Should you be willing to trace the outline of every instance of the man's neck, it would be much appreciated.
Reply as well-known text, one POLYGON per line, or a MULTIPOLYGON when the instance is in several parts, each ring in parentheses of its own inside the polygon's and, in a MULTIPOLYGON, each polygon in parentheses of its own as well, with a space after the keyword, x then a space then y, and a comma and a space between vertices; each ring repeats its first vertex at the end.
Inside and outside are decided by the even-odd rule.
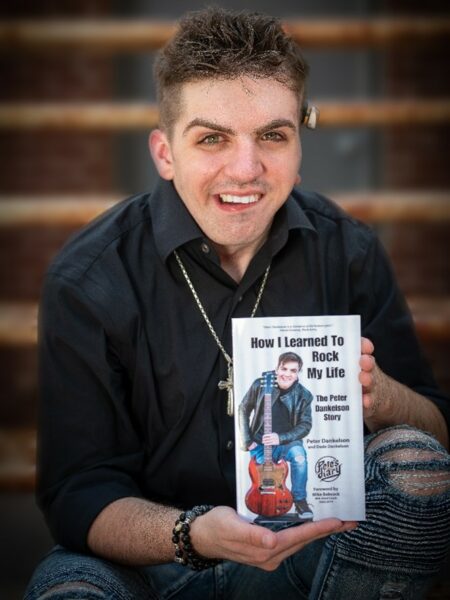
POLYGON ((238 247, 226 247, 215 244, 215 247, 219 257, 222 269, 233 279, 238 283, 241 281, 251 261, 263 243, 259 243, 253 247, 252 246, 238 247))

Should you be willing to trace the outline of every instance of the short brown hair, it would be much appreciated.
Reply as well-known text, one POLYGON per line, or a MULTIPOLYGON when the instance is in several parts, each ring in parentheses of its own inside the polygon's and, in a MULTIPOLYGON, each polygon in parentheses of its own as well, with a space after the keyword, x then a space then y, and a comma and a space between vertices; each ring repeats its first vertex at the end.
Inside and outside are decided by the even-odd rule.
POLYGON ((299 355, 293 352, 285 352, 279 356, 277 368, 278 368, 282 365, 288 362, 297 362, 299 365, 299 370, 301 370, 303 365, 303 361, 299 355))
POLYGON ((160 52, 155 63, 155 76, 157 84, 160 113, 160 126, 170 131, 180 111, 180 90, 183 83, 207 79, 234 79, 245 75, 257 78, 272 78, 285 85, 298 95, 300 108, 303 97, 308 67, 297 44, 284 32, 278 19, 258 13, 245 11, 239 12, 228 11, 220 8, 208 8, 204 10, 188 13, 180 22, 176 34, 160 52))

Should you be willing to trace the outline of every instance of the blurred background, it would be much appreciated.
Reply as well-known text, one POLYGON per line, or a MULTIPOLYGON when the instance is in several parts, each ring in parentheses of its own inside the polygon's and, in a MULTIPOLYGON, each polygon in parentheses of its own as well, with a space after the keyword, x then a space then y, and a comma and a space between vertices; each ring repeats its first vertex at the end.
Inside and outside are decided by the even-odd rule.
MULTIPOLYGON (((36 563, 53 544, 33 499, 35 436, 37 406, 36 357, 36 308, 43 275, 50 260, 72 232, 119 199, 151 188, 156 176, 147 149, 148 132, 157 123, 152 68, 154 53, 171 35, 177 18, 187 10, 202 8, 206 2, 186 1, 43 0, 35 2, 13 1, 0 4, 0 557, 0 598, 19 599, 36 563)), ((225 0, 215 3, 228 8, 257 10, 279 16, 303 49, 312 71, 307 95, 321 112, 318 131, 303 130, 302 187, 325 193, 356 216, 376 228, 391 257, 398 279, 411 307, 426 354, 443 389, 450 391, 448 356, 450 334, 449 224, 450 220, 450 93, 449 60, 450 12, 447 1, 376 0, 253 0, 225 0)), ((438 581, 429 599, 449 598, 445 577, 438 581)))

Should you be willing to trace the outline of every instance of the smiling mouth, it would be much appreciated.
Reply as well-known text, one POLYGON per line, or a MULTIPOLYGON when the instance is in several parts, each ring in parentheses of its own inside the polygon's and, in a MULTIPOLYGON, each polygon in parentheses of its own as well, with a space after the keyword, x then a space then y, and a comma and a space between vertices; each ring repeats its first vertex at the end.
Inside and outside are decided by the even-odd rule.
POLYGON ((219 197, 222 203, 233 204, 252 204, 257 202, 261 198, 261 194, 256 194, 245 196, 239 196, 228 194, 220 194, 219 197))

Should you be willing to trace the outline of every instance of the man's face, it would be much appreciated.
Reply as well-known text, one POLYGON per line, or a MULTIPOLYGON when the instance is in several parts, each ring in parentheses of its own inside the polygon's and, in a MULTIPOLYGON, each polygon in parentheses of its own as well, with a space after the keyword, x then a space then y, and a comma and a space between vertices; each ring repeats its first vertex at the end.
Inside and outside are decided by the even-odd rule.
POLYGON ((210 238, 220 253, 222 247, 227 251, 250 249, 255 253, 265 240, 274 215, 287 198, 294 184, 299 181, 298 172, 301 160, 301 149, 299 137, 299 102, 293 91, 274 80, 244 77, 232 80, 208 80, 183 84, 181 92, 180 114, 170 134, 157 130, 150 135, 150 148, 160 175, 165 179, 172 180, 182 200, 206 236, 210 238))
POLYGON ((298 379, 300 368, 298 362, 294 361, 288 361, 280 364, 276 370, 277 382, 279 388, 283 390, 287 389, 295 383, 298 379))

